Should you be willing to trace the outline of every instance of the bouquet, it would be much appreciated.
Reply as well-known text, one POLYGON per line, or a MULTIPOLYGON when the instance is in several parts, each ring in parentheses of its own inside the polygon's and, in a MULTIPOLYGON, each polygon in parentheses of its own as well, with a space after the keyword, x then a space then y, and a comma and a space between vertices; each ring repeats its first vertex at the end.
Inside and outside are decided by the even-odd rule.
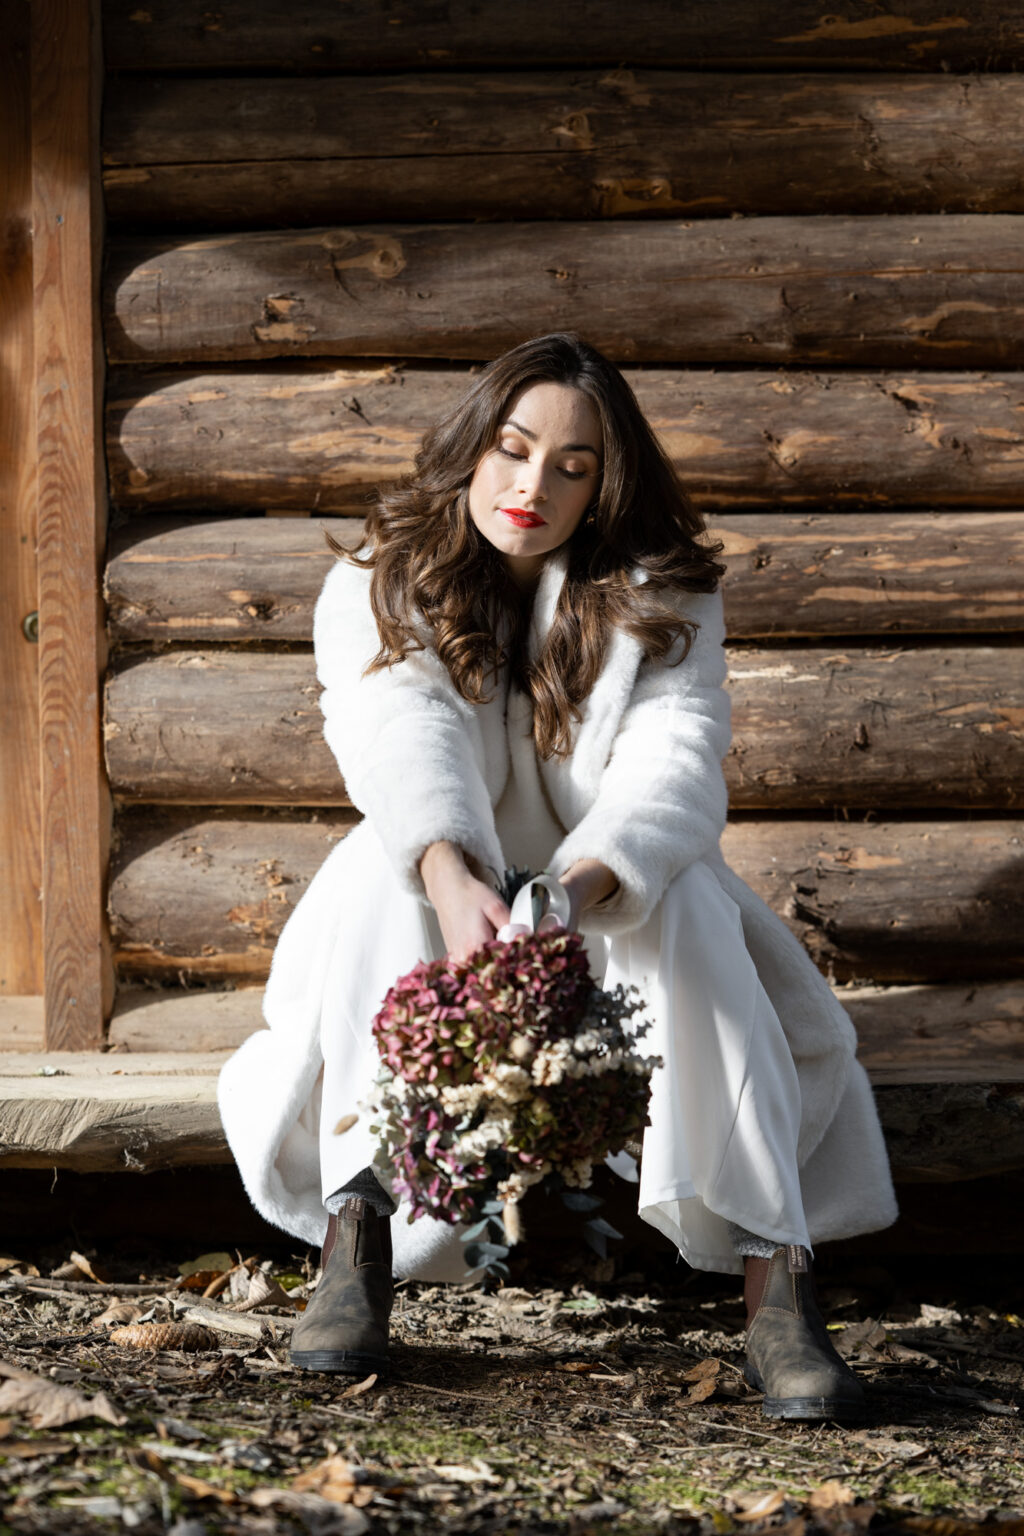
MULTIPOLYGON (((599 990, 591 976, 581 935, 563 930, 536 932, 514 921, 522 902, 513 909, 513 937, 486 942, 465 962, 449 957, 419 964, 390 989, 372 1025, 382 1061, 373 1102, 378 1149, 375 1161, 397 1196, 411 1204, 410 1220, 426 1215, 452 1223, 480 1223, 502 1202, 508 1239, 518 1239, 516 1208, 529 1186, 548 1179, 574 1190, 589 1187, 594 1165, 640 1140, 647 1120, 650 1075, 661 1059, 640 1055, 636 1044, 651 1026, 631 1022, 644 1006, 633 989, 599 990)), ((529 885, 557 885, 546 877, 529 885)))

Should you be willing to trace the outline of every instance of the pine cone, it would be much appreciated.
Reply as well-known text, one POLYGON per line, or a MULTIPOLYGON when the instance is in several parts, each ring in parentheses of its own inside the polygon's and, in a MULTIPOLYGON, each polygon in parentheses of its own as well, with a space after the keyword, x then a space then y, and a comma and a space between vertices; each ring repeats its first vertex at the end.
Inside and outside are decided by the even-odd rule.
POLYGON ((191 1323, 139 1323, 110 1330, 109 1339, 117 1344, 138 1349, 155 1350, 181 1349, 191 1351, 203 1351, 217 1347, 217 1336, 210 1329, 191 1323))

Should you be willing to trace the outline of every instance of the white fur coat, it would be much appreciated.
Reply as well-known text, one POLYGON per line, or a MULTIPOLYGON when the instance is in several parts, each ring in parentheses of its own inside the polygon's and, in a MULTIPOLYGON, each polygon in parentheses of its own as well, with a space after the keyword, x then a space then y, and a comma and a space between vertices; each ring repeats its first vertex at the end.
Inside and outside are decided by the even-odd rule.
MULTIPOLYGON (((494 817, 516 752, 517 817, 526 840, 530 826, 555 817, 566 834, 547 866, 559 875, 581 857, 597 858, 617 875, 620 889, 593 924, 608 935, 634 930, 647 920, 676 876, 698 860, 705 863, 740 910, 745 945, 783 1026, 798 1074, 802 1108, 797 1151, 802 1167, 820 1147, 813 1181, 827 1191, 832 1145, 845 1161, 864 1136, 876 1192, 859 1191, 855 1231, 886 1225, 895 1217, 892 1193, 866 1078, 854 1059, 854 1028, 829 986, 780 919, 726 866, 719 847, 728 804, 721 763, 731 739, 721 594, 686 594, 681 610, 700 626, 689 653, 677 667, 647 663, 636 640, 616 630, 602 672, 584 705, 570 757, 538 762, 528 736, 512 728, 507 686, 482 706, 465 702, 430 646, 389 670, 363 675, 380 642, 369 603, 369 573, 340 561, 327 577, 315 611, 314 641, 326 734, 353 804, 364 814, 412 910, 427 906, 418 863, 430 843, 450 839, 495 872, 525 859, 518 847, 501 847, 494 817), (857 1134, 832 1123, 856 1101, 857 1134)), ((324 914, 324 900, 340 903, 347 838, 325 865, 298 906, 277 948, 268 991, 270 1029, 251 1037, 221 1072, 221 1116, 250 1196, 266 1218, 307 1241, 320 1242, 326 1223, 320 1197, 317 1146, 318 1086, 325 933, 339 913, 324 914)), ((549 558, 536 595, 530 641, 535 654, 550 626, 565 574, 564 556, 549 558)), ((845 1235, 843 1211, 835 1210, 818 1237, 845 1235)), ((345 906, 347 924, 381 921, 380 913, 360 915, 358 902, 345 906)), ((355 997, 369 1022, 384 995, 355 997)), ((394 955, 393 979, 421 955, 394 955)), ((355 925, 348 932, 355 966, 360 941, 355 925)))

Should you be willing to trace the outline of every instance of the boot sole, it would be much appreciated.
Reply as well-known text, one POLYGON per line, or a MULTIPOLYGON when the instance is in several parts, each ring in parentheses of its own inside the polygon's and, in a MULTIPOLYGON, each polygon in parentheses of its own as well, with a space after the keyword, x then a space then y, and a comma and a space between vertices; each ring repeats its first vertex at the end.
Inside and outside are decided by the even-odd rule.
MULTIPOLYGON (((802 1420, 827 1420, 835 1422, 852 1422, 863 1420, 867 1415, 866 1404, 862 1398, 793 1397, 778 1399, 765 1396, 762 1405, 762 1416, 769 1419, 802 1420)), ((748 1361, 744 1368, 744 1376, 747 1382, 760 1392, 765 1393, 764 1382, 757 1370, 748 1361)))
POLYGON ((344 1374, 363 1379, 372 1374, 383 1376, 387 1374, 389 1367, 388 1358, 346 1351, 311 1350, 289 1352, 289 1361, 299 1369, 314 1372, 344 1374))

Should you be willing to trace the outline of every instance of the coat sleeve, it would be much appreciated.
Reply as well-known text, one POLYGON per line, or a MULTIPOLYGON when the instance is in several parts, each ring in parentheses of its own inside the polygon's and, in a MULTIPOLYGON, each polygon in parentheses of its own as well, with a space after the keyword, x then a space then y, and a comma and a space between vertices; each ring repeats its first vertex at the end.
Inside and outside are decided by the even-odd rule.
POLYGON ((727 671, 724 650, 725 627, 721 591, 709 594, 686 594, 684 612, 700 625, 687 657, 677 665, 642 662, 601 776, 594 802, 555 853, 551 868, 560 875, 580 858, 595 858, 606 864, 618 878, 619 890, 594 912, 604 932, 624 932, 639 926, 647 919, 673 879, 692 862, 716 848, 726 823, 728 796, 721 762, 730 745, 730 699, 723 686, 727 671))
POLYGON ((325 738, 338 763, 351 802, 371 821, 404 888, 426 900, 418 866, 423 853, 433 841, 450 840, 487 867, 503 872, 502 855, 483 771, 484 751, 474 707, 459 696, 444 665, 431 648, 415 652, 393 667, 364 676, 364 669, 380 646, 370 601, 370 572, 341 560, 329 572, 314 612, 314 648, 318 678, 324 690, 321 699, 325 738))

